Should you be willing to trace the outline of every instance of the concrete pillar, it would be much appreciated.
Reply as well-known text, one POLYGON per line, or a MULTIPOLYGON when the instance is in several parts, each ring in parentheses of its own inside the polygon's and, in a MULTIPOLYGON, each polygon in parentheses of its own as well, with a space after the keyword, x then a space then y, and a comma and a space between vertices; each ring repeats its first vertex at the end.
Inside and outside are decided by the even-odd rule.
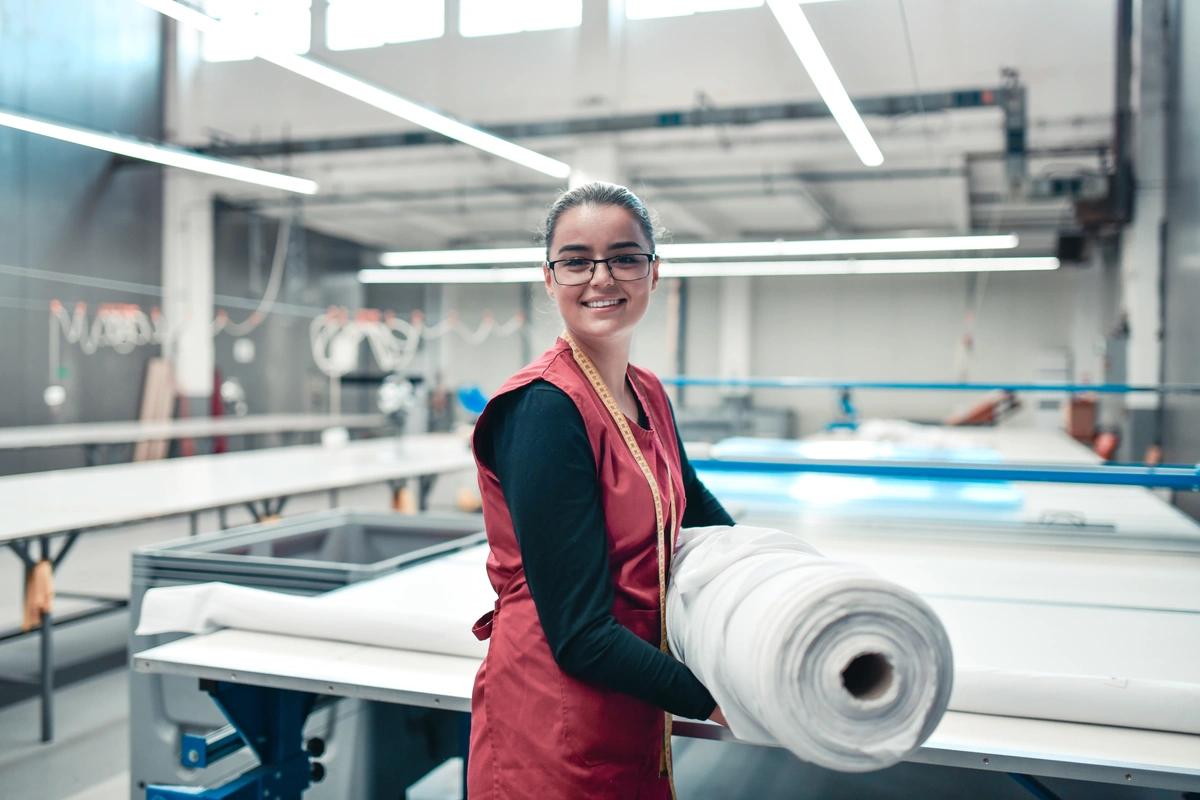
MULTIPOLYGON (((1123 301, 1129 324, 1127 360, 1127 381, 1137 384, 1157 384, 1162 382, 1162 308, 1163 230, 1166 208, 1167 109, 1169 85, 1169 42, 1165 0, 1138 0, 1134 3, 1132 63, 1133 153, 1135 168, 1134 218, 1121 237, 1121 274, 1123 301)), ((1127 395, 1128 423, 1125 437, 1130 457, 1141 458, 1147 446, 1159 442, 1158 417, 1159 398, 1152 394, 1127 395)))
MULTIPOLYGON (((164 345, 164 355, 171 361, 178 390, 193 407, 188 410, 193 415, 208 414, 207 402, 212 392, 214 362, 213 347, 213 212, 211 179, 191 173, 167 168, 164 172, 162 262, 163 312, 171 333, 164 345)), ((199 36, 172 23, 167 23, 164 65, 164 132, 169 141, 186 128, 187 90, 199 60, 199 36)))
MULTIPOLYGON (((721 335, 719 339, 718 362, 718 375, 723 378, 749 378, 751 369, 752 347, 752 277, 721 277, 720 282, 720 298, 719 311, 721 323, 721 335)), ((749 398, 750 390, 738 387, 723 389, 722 394, 726 397, 749 398)))

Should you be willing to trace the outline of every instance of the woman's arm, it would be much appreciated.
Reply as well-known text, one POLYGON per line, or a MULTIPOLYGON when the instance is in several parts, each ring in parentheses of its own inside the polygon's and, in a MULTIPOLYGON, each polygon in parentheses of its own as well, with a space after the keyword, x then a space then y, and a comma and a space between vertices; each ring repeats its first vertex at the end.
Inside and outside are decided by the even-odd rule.
POLYGON ((482 457, 497 473, 517 535, 526 577, 545 635, 558 665, 572 676, 632 695, 675 714, 700 719, 708 718, 716 706, 710 694, 685 665, 621 626, 612 614, 614 593, 608 560, 608 541, 594 458, 582 418, 573 403, 561 390, 540 380, 511 395, 504 407, 495 409, 490 431, 490 450, 482 457))

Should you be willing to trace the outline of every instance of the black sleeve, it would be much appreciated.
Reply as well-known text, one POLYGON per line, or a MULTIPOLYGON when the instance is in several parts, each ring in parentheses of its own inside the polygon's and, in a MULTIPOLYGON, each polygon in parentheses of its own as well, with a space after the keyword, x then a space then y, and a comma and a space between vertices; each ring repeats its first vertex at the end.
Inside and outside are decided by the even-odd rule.
POLYGON ((573 403, 558 387, 538 381, 511 395, 502 407, 493 410, 489 449, 481 456, 497 473, 517 535, 526 577, 539 618, 556 661, 563 670, 580 679, 629 694, 678 715, 700 719, 710 716, 716 704, 709 692, 683 663, 654 647, 617 622, 612 613, 614 593, 608 559, 608 542, 595 461, 582 418, 573 403))
POLYGON ((736 524, 729 514, 698 477, 687 456, 672 407, 672 419, 679 448, 686 499, 686 509, 681 523, 683 527, 697 527, 723 525, 732 526, 736 524))

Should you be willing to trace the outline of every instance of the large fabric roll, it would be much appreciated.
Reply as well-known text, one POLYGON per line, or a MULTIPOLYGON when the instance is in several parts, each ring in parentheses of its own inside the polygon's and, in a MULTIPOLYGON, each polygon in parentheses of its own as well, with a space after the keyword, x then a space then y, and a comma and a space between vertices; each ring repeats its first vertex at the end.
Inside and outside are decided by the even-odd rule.
POLYGON ((667 620, 671 648, 712 692, 738 739, 782 745, 805 761, 840 771, 857 772, 890 767, 917 748, 934 730, 946 709, 952 686, 953 662, 949 640, 937 616, 921 598, 860 565, 826 559, 799 538, 781 531, 745 526, 683 529, 673 561, 667 620))

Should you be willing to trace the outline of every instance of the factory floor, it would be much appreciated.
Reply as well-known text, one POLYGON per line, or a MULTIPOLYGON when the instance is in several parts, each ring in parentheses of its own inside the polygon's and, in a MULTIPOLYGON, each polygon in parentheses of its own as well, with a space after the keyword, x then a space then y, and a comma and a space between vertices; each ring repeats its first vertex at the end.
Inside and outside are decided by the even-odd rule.
MULTIPOLYGON (((0 644, 0 797, 35 800, 124 800, 129 797, 129 738, 127 656, 124 646, 130 620, 123 611, 56 631, 55 742, 38 743, 40 711, 34 687, 7 678, 28 674, 36 668, 37 641, 33 637, 0 644)), ((1025 800, 1031 796, 1007 775, 912 764, 864 775, 843 775, 802 764, 782 750, 677 738, 675 747, 678 794, 682 800, 725 800, 783 798, 898 800, 902 798, 972 798, 976 800, 1025 800)), ((137 546, 187 536, 186 520, 166 520, 83 536, 57 576, 57 588, 127 597, 130 580, 130 552, 137 546)), ((1064 800, 1163 800, 1180 798, 1179 793, 1047 779, 1046 783, 1064 800)), ((0 594, 0 628, 18 619, 21 572, 15 558, 0 559, 0 585, 14 589, 0 594)), ((341 504, 361 508, 388 508, 388 493, 382 486, 342 492, 341 504)), ((467 481, 450 478, 440 483, 431 501, 435 508, 449 508, 456 489, 467 481)), ((287 513, 324 509, 328 506, 325 496, 292 499, 287 513)), ((231 511, 229 521, 232 526, 249 520, 231 511)), ((64 598, 59 609, 75 607, 64 598)), ((444 796, 458 800, 457 791, 444 796)), ((216 523, 208 520, 202 530, 216 523)))

